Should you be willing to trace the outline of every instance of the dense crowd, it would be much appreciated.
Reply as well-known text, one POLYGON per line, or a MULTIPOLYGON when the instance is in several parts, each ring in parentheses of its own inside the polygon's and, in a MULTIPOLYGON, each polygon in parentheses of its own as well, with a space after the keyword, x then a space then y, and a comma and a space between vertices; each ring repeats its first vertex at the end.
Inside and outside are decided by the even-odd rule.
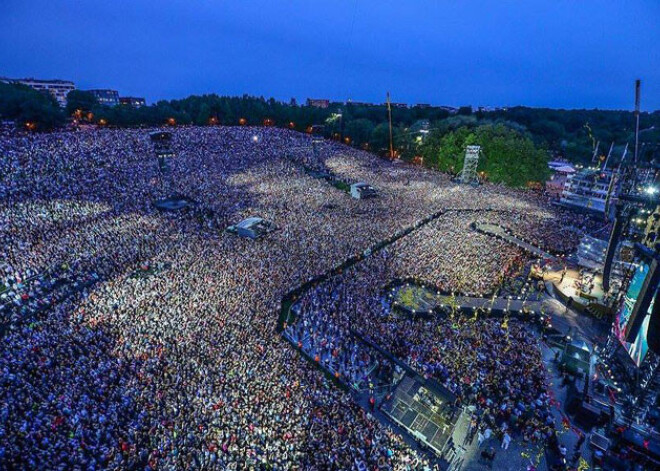
MULTIPOLYGON (((483 432, 520 440, 530 443, 541 443, 554 433, 554 420, 549 408, 550 398, 547 392, 546 376, 536 336, 531 334, 524 325, 512 320, 484 317, 484 313, 471 317, 434 315, 428 318, 412 317, 394 310, 383 289, 389 281, 411 275, 411 267, 421 267, 416 277, 424 280, 424 264, 418 264, 420 253, 407 244, 401 247, 394 244, 343 273, 327 280, 305 293, 297 303, 298 324, 288 328, 293 332, 303 323, 309 336, 319 335, 327 343, 340 346, 339 357, 345 350, 358 357, 363 350, 369 351, 369 345, 346 333, 351 329, 395 356, 426 378, 432 378, 458 397, 459 404, 474 407, 471 437, 483 432)), ((301 348, 311 354, 308 344, 299 344, 301 348)), ((457 231, 453 237, 459 238, 462 231, 457 231)), ((420 234, 409 241, 424 237, 420 234)))
MULTIPOLYGON (((455 186, 443 175, 400 164, 393 164, 336 143, 320 143, 316 165, 345 181, 367 181, 379 190, 379 198, 361 202, 308 175, 299 163, 313 155, 308 136, 277 129, 189 127, 174 130, 173 186, 159 175, 146 130, 103 130, 24 135, 12 129, 0 129, 0 299, 3 345, 0 357, 0 467, 10 469, 281 469, 426 469, 430 462, 336 388, 273 331, 284 293, 434 212, 447 208, 490 209, 532 213, 546 210, 525 193, 492 186, 475 189, 455 186), (274 222, 280 229, 259 241, 241 239, 221 229, 254 214, 274 222), (154 210, 153 201, 177 191, 205 207, 204 221, 189 212, 167 213, 154 210)), ((449 289, 478 292, 492 288, 502 274, 500 265, 514 265, 521 254, 501 243, 497 245, 466 230, 463 216, 449 215, 420 230, 418 241, 405 237, 368 263, 372 290, 388 275, 425 275, 449 289)), ((346 350, 345 356, 335 355, 339 372, 360 379, 373 363, 368 356, 341 342, 343 323, 318 338, 337 339, 328 354, 346 350)), ((354 283, 340 287, 341 300, 328 316, 346 312, 347 303, 356 303, 350 315, 371 316, 372 294, 352 290, 354 283)), ((384 325, 381 314, 360 325, 369 336, 384 325)), ((309 330, 320 324, 310 316, 309 330)), ((507 402, 516 411, 515 394, 507 402)))
POLYGON ((481 223, 490 223, 502 226, 515 236, 552 254, 567 254, 575 251, 584 235, 601 235, 607 234, 607 224, 603 222, 584 214, 577 218, 574 212, 559 207, 555 207, 551 210, 542 210, 531 212, 505 212, 498 214, 485 214, 476 220, 481 223))

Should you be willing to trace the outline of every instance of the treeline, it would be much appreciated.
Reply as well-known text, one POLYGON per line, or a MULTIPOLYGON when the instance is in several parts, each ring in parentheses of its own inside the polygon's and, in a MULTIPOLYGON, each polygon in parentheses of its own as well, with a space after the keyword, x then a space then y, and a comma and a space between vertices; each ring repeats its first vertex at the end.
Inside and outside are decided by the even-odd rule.
MULTIPOLYGON (((611 163, 620 158, 626 143, 632 143, 634 134, 634 118, 632 112, 593 110, 562 110, 516 107, 494 111, 474 111, 469 107, 462 107, 452 112, 439 107, 392 107, 394 151, 402 158, 448 172, 460 170, 465 144, 480 144, 485 152, 479 170, 488 179, 518 186, 534 181, 542 181, 547 172, 547 157, 562 157, 576 163, 590 163, 597 141, 599 143, 597 158, 604 158, 611 143, 615 143, 611 163), (512 181, 512 172, 523 176, 512 181)), ((39 131, 68 124, 74 117, 76 122, 117 127, 175 125, 265 125, 286 127, 307 133, 313 125, 325 136, 384 155, 389 153, 389 126, 386 106, 344 103, 331 103, 328 108, 318 108, 251 96, 231 97, 214 95, 192 96, 178 100, 163 100, 149 106, 134 108, 127 106, 106 107, 99 104, 90 93, 75 90, 69 94, 67 108, 63 111, 52 98, 23 86, 0 84, 0 118, 15 121, 19 124, 29 123, 39 131)), ((648 161, 660 158, 660 112, 642 113, 640 123, 641 159, 648 161)))
POLYGON ((64 125, 66 121, 66 117, 63 111, 58 105, 57 101, 50 94, 43 94, 27 86, 22 85, 6 84, 0 82, 0 119, 14 121, 21 125, 27 125, 35 130, 38 122, 40 129, 50 129, 64 125))

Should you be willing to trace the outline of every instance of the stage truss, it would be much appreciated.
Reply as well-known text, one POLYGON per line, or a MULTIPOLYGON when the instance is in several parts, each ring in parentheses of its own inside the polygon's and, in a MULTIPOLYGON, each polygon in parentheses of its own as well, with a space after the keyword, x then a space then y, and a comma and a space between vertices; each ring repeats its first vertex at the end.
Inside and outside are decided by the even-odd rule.
POLYGON ((467 145, 464 161, 464 165, 462 170, 459 174, 459 180, 461 183, 468 184, 478 183, 478 178, 477 169, 479 160, 480 146, 476 145, 467 145))

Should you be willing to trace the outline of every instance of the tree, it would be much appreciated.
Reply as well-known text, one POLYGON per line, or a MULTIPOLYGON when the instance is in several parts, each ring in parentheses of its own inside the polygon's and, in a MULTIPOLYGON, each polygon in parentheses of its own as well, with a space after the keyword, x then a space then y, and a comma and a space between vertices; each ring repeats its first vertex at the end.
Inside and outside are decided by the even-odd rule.
POLYGON ((474 142, 482 147, 482 157, 479 162, 478 171, 484 172, 489 180, 495 183, 502 183, 514 187, 524 187, 530 182, 538 182, 542 183, 546 181, 550 173, 547 165, 548 155, 546 151, 536 148, 532 140, 528 137, 503 125, 490 125, 477 127, 474 142))
POLYGON ((207 125, 211 116, 211 111, 209 106, 207 103, 203 103, 200 107, 195 120, 195 124, 200 126, 207 125))
POLYGON ((29 122, 34 124, 37 129, 46 130, 63 125, 65 120, 62 112, 55 99, 49 93, 42 93, 24 85, 0 83, 0 118, 8 120, 13 120, 22 125, 29 122))
POLYGON ((95 111, 99 104, 95 96, 90 92, 79 90, 72 90, 67 95, 67 104, 65 109, 68 116, 73 115, 77 110, 81 110, 84 113, 91 111, 95 111))
POLYGON ((470 129, 466 127, 462 127, 444 134, 442 130, 436 130, 431 132, 424 143, 420 147, 420 152, 424 160, 425 165, 430 166, 444 172, 455 174, 459 172, 462 167, 465 148, 468 145, 474 144, 474 135, 470 129))
POLYGON ((359 118, 347 122, 345 126, 345 134, 350 137, 353 141, 357 143, 363 143, 368 142, 371 135, 374 129, 374 124, 370 120, 363 118, 359 118))
POLYGON ((387 152, 389 149, 389 127, 388 123, 380 123, 375 127, 371 133, 369 140, 369 144, 372 150, 376 152, 387 152))
POLYGON ((454 130, 445 132, 441 128, 431 132, 419 150, 424 159, 424 165, 456 175, 462 169, 466 145, 481 145, 481 156, 478 168, 478 172, 484 172, 489 181, 515 187, 524 187, 529 182, 545 182, 549 176, 549 170, 547 166, 547 152, 537 148, 529 137, 502 124, 486 124, 473 129, 464 126, 454 130))

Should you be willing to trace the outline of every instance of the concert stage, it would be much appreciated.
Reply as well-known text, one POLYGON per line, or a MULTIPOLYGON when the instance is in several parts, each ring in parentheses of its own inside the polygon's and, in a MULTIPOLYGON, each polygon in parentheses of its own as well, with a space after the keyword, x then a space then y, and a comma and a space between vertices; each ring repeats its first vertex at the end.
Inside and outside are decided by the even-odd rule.
POLYGON ((562 278, 562 270, 553 271, 545 274, 544 281, 551 281, 559 291, 567 297, 572 297, 574 301, 585 305, 594 302, 598 302, 603 303, 605 296, 602 284, 602 274, 588 274, 581 277, 579 270, 572 268, 568 268, 562 278))
POLYGON ((591 315, 597 319, 610 322, 613 317, 614 311, 609 305, 610 301, 602 287, 602 274, 589 274, 586 276, 581 276, 579 270, 572 268, 567 268, 565 273, 561 270, 551 271, 544 274, 543 278, 548 291, 553 294, 562 302, 578 312, 591 315))

